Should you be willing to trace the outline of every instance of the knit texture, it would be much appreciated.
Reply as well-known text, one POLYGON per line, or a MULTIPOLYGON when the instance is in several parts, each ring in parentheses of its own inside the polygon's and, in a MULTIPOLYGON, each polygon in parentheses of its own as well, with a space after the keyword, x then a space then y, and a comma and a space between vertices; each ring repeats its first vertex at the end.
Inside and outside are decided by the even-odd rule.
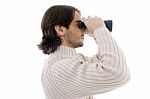
POLYGON ((129 81, 130 76, 126 63, 122 50, 118 47, 115 41, 107 29, 101 27, 95 30, 93 35, 97 45, 98 49, 98 50, 97 54, 92 57, 87 57, 81 54, 77 53, 75 49, 74 48, 70 48, 66 46, 60 46, 55 52, 50 54, 48 59, 45 62, 45 64, 42 73, 42 79, 41 77, 43 88, 45 93, 46 99, 93 99, 93 95, 94 95, 110 91, 119 87, 125 84, 129 81))

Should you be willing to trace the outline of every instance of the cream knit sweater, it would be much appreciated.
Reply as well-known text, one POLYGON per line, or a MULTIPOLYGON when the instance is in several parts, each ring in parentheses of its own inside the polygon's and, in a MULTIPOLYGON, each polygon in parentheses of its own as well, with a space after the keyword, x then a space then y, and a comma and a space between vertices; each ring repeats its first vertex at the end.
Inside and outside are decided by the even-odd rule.
POLYGON ((55 52, 50 54, 48 59, 45 61, 45 65, 42 72, 42 83, 43 87, 46 97, 46 99, 93 99, 93 95, 94 95, 106 92, 112 90, 121 86, 128 82, 130 76, 126 63, 122 50, 118 47, 116 43, 107 29, 101 27, 94 31, 94 38, 96 42, 98 48, 98 52, 95 56, 91 57, 85 57, 84 55, 76 53, 75 49, 64 46, 60 46, 55 52))

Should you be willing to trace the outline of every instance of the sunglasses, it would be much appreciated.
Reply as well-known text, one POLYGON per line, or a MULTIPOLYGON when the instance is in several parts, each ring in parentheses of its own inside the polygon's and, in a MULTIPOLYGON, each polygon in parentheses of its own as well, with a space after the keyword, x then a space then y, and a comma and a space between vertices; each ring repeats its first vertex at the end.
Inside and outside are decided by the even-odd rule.
MULTIPOLYGON (((111 32, 112 32, 112 20, 105 20, 104 22, 107 29, 111 32)), ((85 26, 84 22, 78 22, 78 28, 81 29, 87 29, 86 24, 85 26)))

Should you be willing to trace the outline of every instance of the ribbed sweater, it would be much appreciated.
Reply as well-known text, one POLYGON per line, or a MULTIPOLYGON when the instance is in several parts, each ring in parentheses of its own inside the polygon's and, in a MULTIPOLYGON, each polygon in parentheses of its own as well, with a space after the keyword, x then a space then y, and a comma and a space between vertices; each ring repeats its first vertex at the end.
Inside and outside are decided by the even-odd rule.
POLYGON ((123 52, 119 46, 118 48, 118 46, 113 38, 109 32, 106 28, 101 27, 101 28, 96 29, 93 34, 98 50, 97 54, 92 57, 87 57, 79 53, 76 53, 76 49, 65 46, 59 46, 57 50, 49 55, 48 59, 46 59, 41 78, 44 91, 46 98, 47 99, 93 99, 94 95, 110 91, 119 87, 125 84, 129 81, 130 75, 129 71, 128 70, 123 52))

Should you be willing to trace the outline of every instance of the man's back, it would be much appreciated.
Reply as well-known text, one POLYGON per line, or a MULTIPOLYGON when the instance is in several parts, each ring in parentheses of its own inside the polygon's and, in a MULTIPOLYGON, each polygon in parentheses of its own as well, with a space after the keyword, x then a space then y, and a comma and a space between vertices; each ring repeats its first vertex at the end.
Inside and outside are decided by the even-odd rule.
MULTIPOLYGON (((66 66, 67 64, 68 68, 65 68, 65 66, 63 66, 63 65, 65 61, 65 59, 71 58, 69 59, 78 58, 78 60, 82 60, 82 61, 84 60, 80 54, 76 54, 75 50, 74 49, 63 46, 60 46, 57 51, 49 56, 49 58, 45 61, 45 65, 43 69, 42 76, 42 82, 46 96, 49 98, 47 99, 93 99, 93 97, 91 96, 81 97, 75 98, 71 96, 72 95, 65 91, 66 90, 73 90, 71 85, 69 88, 69 85, 62 87, 64 83, 69 84, 67 81, 68 81, 69 77, 72 77, 73 79, 73 75, 72 75, 68 73, 67 72, 69 68, 69 64, 72 64, 66 62, 66 66), (58 82, 56 79, 57 78, 59 79, 63 82, 58 82), (61 69, 65 71, 63 72, 61 72, 61 69), (63 76, 64 75, 66 76, 63 76)), ((70 70, 73 74, 77 72, 75 68, 71 68, 70 70)), ((77 81, 72 81, 72 83, 76 83, 75 87, 76 86, 78 86, 77 81)))

